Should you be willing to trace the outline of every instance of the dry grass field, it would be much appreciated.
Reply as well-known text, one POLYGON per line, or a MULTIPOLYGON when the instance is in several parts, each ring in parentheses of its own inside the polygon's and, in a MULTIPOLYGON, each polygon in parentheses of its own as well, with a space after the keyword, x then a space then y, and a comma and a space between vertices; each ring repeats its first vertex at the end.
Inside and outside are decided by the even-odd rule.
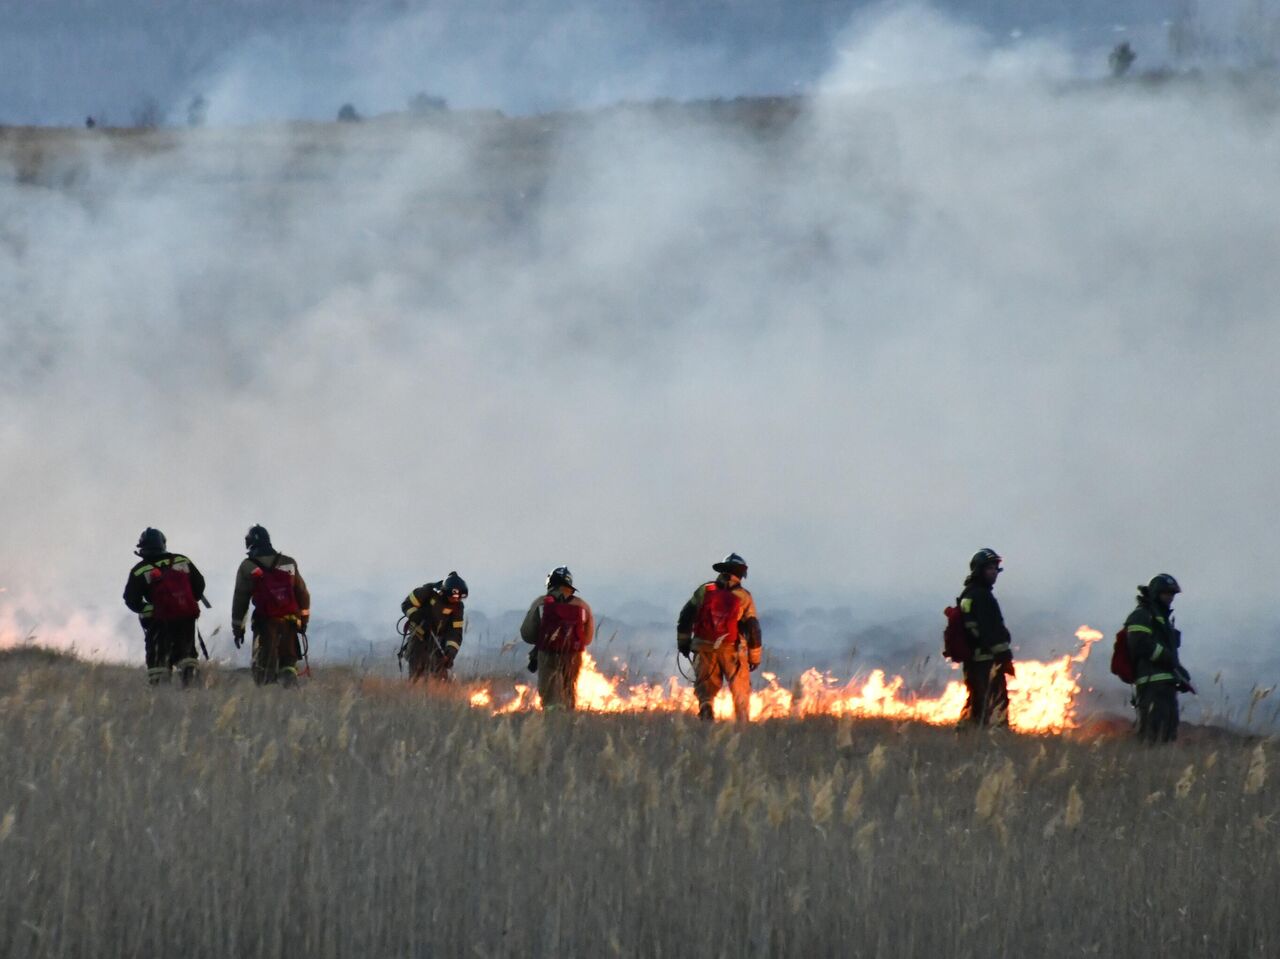
POLYGON ((1172 749, 1147 750, 1120 736, 1080 739, 971 735, 921 726, 808 720, 707 728, 684 716, 490 716, 454 699, 337 671, 324 672, 298 692, 254 688, 244 675, 210 671, 198 690, 147 689, 139 669, 90 665, 28 648, 0 655, 0 955, 11 956, 818 956, 1274 956, 1280 948, 1280 843, 1270 743, 1193 735, 1172 749))

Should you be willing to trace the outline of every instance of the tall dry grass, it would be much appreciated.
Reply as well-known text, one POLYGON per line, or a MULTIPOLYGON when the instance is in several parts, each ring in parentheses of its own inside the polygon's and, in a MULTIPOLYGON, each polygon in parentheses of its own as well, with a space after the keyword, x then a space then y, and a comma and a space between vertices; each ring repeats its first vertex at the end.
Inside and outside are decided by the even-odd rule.
POLYGON ((1280 849, 1271 742, 1201 741, 1150 751, 1123 737, 1081 741, 971 735, 914 726, 812 720, 709 729, 681 716, 520 716, 498 719, 390 682, 330 672, 296 693, 256 688, 241 675, 210 672, 206 689, 147 689, 138 670, 91 666, 28 652, 0 657, 0 955, 11 956, 807 956, 1275 956, 1280 938, 1280 849))

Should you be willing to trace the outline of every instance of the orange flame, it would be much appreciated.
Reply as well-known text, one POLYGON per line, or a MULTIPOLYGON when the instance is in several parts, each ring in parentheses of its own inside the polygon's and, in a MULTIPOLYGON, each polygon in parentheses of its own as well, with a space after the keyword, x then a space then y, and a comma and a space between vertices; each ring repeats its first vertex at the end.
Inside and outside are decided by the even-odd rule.
MULTIPOLYGON (((911 695, 902 676, 888 678, 882 669, 873 671, 865 680, 841 683, 829 674, 810 668, 800 677, 798 694, 779 685, 775 673, 761 673, 766 686, 751 693, 750 714, 751 721, 824 715, 917 721, 937 725, 955 724, 959 719, 967 696, 963 682, 952 680, 936 698, 911 695)), ((1093 644, 1103 637, 1098 631, 1084 625, 1074 634, 1081 645, 1077 653, 1046 662, 1025 659, 1016 664, 1017 676, 1009 678, 1010 724, 1017 731, 1027 733, 1059 732, 1076 727, 1075 701, 1081 691, 1077 667, 1087 659, 1093 644)), ((697 714, 697 701, 693 689, 675 676, 662 683, 626 683, 625 677, 602 674, 590 653, 585 653, 576 688, 578 710, 609 713, 657 711, 697 714)), ((472 707, 491 708, 496 715, 541 709, 536 689, 526 684, 516 684, 514 697, 494 707, 496 696, 486 687, 470 694, 472 707)), ((722 690, 713 705, 717 719, 732 719, 733 707, 727 690, 722 690)))

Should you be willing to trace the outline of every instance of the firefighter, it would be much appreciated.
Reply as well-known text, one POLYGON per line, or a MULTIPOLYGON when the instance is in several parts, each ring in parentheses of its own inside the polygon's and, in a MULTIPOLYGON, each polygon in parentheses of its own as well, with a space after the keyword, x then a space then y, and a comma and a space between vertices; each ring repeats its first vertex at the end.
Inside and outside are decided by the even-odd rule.
POLYGON ((721 687, 728 685, 733 699, 735 720, 742 722, 749 721, 750 693, 750 674, 760 666, 762 655, 762 637, 757 612, 752 595, 741 585, 748 572, 747 562, 734 552, 711 567, 718 575, 716 579, 699 587, 680 612, 677 627, 677 647, 680 654, 692 657, 695 670, 695 691, 699 705, 699 718, 714 721, 713 702, 721 687))
POLYGON ((594 618, 589 605, 578 596, 570 570, 563 566, 555 569, 547 577, 545 594, 534 601, 523 620, 520 630, 521 638, 534 647, 530 656, 530 668, 537 673, 538 690, 544 710, 549 712, 561 709, 576 710, 576 683, 582 664, 583 652, 595 636, 594 618))
POLYGON ((1125 622, 1126 640, 1135 675, 1135 701, 1138 712, 1138 736, 1147 743, 1176 741, 1179 722, 1178 692, 1193 692, 1189 674, 1180 663, 1181 632, 1175 627, 1172 611, 1173 599, 1181 590, 1175 578, 1167 573, 1154 576, 1147 586, 1138 587, 1136 607, 1125 622))
POLYGON ((464 602, 468 595, 467 583, 453 570, 441 581, 426 584, 412 591, 400 605, 407 620, 400 657, 408 660, 410 681, 415 682, 428 678, 447 680, 462 642, 464 626, 464 602))
POLYGON ((294 559, 274 549, 267 529, 255 524, 244 537, 247 555, 238 568, 232 608, 232 631, 236 648, 242 647, 245 635, 244 621, 252 600, 253 609, 252 622, 253 639, 252 664, 254 680, 259 685, 275 683, 288 687, 296 685, 298 675, 297 662, 302 658, 310 612, 310 594, 294 559))
POLYGON ((195 679, 198 662, 196 651, 196 621, 199 616, 199 601, 204 597, 205 579, 188 557, 169 552, 164 534, 156 528, 147 528, 140 536, 134 553, 141 559, 131 570, 124 591, 124 601, 127 607, 138 615, 143 629, 148 683, 152 685, 171 682, 173 669, 178 668, 183 688, 189 687, 195 679))
POLYGON ((961 727, 1007 727, 1009 706, 1007 677, 1014 674, 1011 639, 993 590, 1002 569, 1002 557, 992 549, 984 548, 971 557, 970 571, 959 599, 959 605, 971 652, 963 667, 968 697, 961 717, 961 727))

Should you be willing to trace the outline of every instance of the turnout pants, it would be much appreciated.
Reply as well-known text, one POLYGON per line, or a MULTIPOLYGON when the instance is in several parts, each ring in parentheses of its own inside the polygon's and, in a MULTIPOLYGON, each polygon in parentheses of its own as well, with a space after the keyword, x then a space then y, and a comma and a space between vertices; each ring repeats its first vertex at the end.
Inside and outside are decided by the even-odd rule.
POLYGON ((693 660, 695 671, 695 691, 699 705, 699 717, 706 720, 714 720, 713 701, 721 689, 727 685, 732 696, 735 720, 739 722, 749 722, 750 698, 750 673, 747 650, 736 645, 725 645, 715 648, 708 645, 701 649, 695 649, 693 660))
POLYGON ((440 651, 434 639, 411 638, 407 654, 410 682, 417 682, 432 679, 447 681, 450 677, 450 667, 446 658, 440 651))
POLYGON ((544 711, 563 709, 571 711, 576 710, 576 684, 582 663, 582 652, 555 652, 537 650, 537 678, 538 690, 544 711))
POLYGON ((157 622, 144 625, 144 642, 148 681, 152 685, 171 682, 173 668, 179 669, 183 686, 188 686, 194 679, 198 661, 196 651, 196 620, 182 620, 174 622, 157 622))
POLYGON ((295 685, 298 677, 297 663, 301 657, 301 651, 296 623, 289 619, 255 619, 253 623, 253 651, 252 666, 255 683, 259 685, 278 683, 287 686, 295 685))
POLYGON ((1006 664, 996 660, 965 662, 963 669, 968 696, 960 721, 960 726, 993 727, 1008 727, 1009 703, 1006 672, 1006 664))
POLYGON ((1176 684, 1171 682, 1154 682, 1138 686, 1136 695, 1138 714, 1138 736, 1143 742, 1153 743, 1174 742, 1177 737, 1179 722, 1179 710, 1176 684))

